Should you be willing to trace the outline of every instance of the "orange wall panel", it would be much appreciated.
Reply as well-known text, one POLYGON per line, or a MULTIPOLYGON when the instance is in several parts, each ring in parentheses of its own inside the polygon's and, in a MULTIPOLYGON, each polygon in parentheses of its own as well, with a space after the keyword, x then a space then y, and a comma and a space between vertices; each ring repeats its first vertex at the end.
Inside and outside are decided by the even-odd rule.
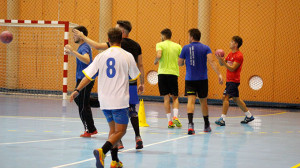
POLYGON ((1 8, 0 9, 0 18, 3 19, 7 18, 7 0, 0 0, 0 4, 1 8))
POLYGON ((271 0, 259 1, 261 0, 257 0, 253 1, 242 1, 240 5, 240 35, 243 39, 243 45, 240 50, 244 53, 244 62, 241 75, 241 86, 240 84, 241 97, 246 100, 253 101, 273 101, 274 97, 273 96, 273 78, 274 68, 273 70, 274 62, 274 44, 275 38, 275 1, 271 0), (249 80, 253 75, 257 75, 261 77, 264 83, 263 88, 257 91, 253 90, 249 87, 249 80), (270 12, 265 13, 264 10, 268 10, 270 12))
MULTIPOLYGON (((212 51, 213 55, 214 55, 216 49, 223 49, 226 56, 230 51, 229 46, 232 36, 239 34, 239 0, 224 1, 222 0, 215 0, 211 2, 210 32, 210 43, 209 45, 212 51)), ((218 77, 214 71, 208 63, 208 75, 209 87, 208 98, 215 99, 221 99, 225 88, 226 74, 226 67, 220 67, 218 62, 216 58, 214 59, 219 67, 219 69, 223 76, 224 81, 224 85, 219 85, 218 81, 218 77)))
POLYGON ((276 23, 276 34, 274 35, 276 39, 275 44, 274 51, 274 60, 273 58, 274 66, 274 78, 273 82, 274 88, 274 102, 293 103, 300 103, 300 27, 300 9, 300 1, 296 0, 292 0, 290 1, 277 1, 276 18, 275 25, 276 23))

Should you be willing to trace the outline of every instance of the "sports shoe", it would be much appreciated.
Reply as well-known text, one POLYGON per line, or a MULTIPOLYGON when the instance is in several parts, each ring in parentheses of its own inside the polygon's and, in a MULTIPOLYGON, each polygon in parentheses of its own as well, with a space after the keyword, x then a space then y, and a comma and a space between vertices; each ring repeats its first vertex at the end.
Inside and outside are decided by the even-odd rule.
POLYGON ((136 149, 142 149, 143 147, 143 142, 140 136, 137 136, 136 139, 136 149))
POLYGON ((195 134, 194 127, 194 123, 188 123, 188 134, 190 135, 194 135, 195 134))
POLYGON ((111 168, 122 168, 123 166, 123 165, 121 161, 117 162, 118 161, 112 161, 110 167, 111 168))
POLYGON ((251 117, 247 117, 247 115, 242 122, 241 120, 241 124, 246 124, 254 120, 255 118, 254 119, 253 114, 251 117))
POLYGON ((173 122, 171 121, 169 121, 168 126, 168 128, 174 128, 175 126, 173 122))
POLYGON ((122 141, 121 140, 116 144, 118 145, 118 149, 123 149, 124 147, 122 141))
POLYGON ((79 136, 82 137, 91 137, 91 133, 86 132, 88 131, 83 131, 85 132, 79 136))
POLYGON ((81 133, 80 137, 91 137, 91 135, 94 135, 98 133, 96 129, 94 132, 90 133, 89 134, 86 130, 82 135, 81 133))
POLYGON ((96 167, 99 168, 104 168, 104 162, 105 156, 103 152, 102 148, 98 148, 100 149, 95 149, 93 153, 96 159, 96 167))
POLYGON ((211 127, 209 126, 204 128, 204 132, 211 132, 211 127))
POLYGON ((180 128, 181 126, 182 128, 182 125, 177 117, 173 117, 173 121, 172 121, 176 126, 180 128))
POLYGON ((221 116, 219 119, 215 121, 215 124, 222 126, 225 126, 225 122, 221 116))

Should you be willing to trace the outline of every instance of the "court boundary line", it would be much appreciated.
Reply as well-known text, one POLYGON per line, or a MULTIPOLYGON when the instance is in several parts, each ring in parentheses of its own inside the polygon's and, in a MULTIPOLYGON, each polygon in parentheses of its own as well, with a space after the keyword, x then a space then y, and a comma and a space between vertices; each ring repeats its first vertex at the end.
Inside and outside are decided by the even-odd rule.
POLYGON ((2 145, 7 145, 22 144, 30 143, 41 142, 55 141, 64 140, 73 139, 82 138, 80 137, 71 137, 67 138, 63 138, 51 139, 46 140, 48 139, 43 140, 39 140, 31 141, 18 142, 4 143, 0 143, 0 147, 2 145))
MULTIPOLYGON (((0 115, 0 118, 12 118, 29 119, 55 119, 62 118, 64 117, 43 117, 29 116, 10 116, 0 115)), ((288 112, 277 112, 279 113, 265 114, 260 115, 256 115, 254 116, 262 117, 275 115, 279 115, 287 113, 288 112)), ((225 117, 228 118, 237 118, 246 117, 244 116, 233 116, 229 117, 225 117)), ((79 118, 71 117, 65 117, 63 118, 65 119, 77 119, 79 118)), ((149 118, 146 119, 167 119, 165 118, 154 118, 149 117, 149 118)), ((107 119, 105 118, 93 118, 96 119, 107 119)), ((200 119, 204 117, 196 118, 193 119, 200 119)), ((218 117, 208 117, 211 118, 220 118, 218 117)), ((186 118, 181 118, 180 116, 180 119, 188 119, 186 118)), ((61 121, 59 120, 52 120, 55 121, 61 121)))
MULTIPOLYGON (((175 138, 162 141, 156 142, 157 143, 153 143, 146 145, 144 145, 144 148, 148 148, 147 147, 155 145, 164 143, 172 141, 174 141, 185 138, 189 137, 193 137, 189 135, 184 135, 186 136, 183 136, 175 138)), ((80 161, 75 162, 62 165, 51 167, 54 168, 59 168, 71 166, 79 164, 90 161, 95 160, 95 158, 90 158, 88 159, 87 159, 80 161)), ((121 153, 125 153, 129 151, 136 150, 136 148, 132 148, 118 152, 121 153)), ((107 156, 111 156, 109 155, 111 154, 107 155, 107 156)))
MULTIPOLYGON (((11 145, 20 144, 35 143, 43 142, 56 141, 62 140, 75 139, 82 138, 84 137, 75 136, 77 137, 62 138, 53 139, 37 140, 30 141, 16 142, 12 142, 0 143, 0 147, 2 145, 11 145)), ((98 135, 105 135, 109 133, 98 133, 100 134, 95 134, 98 135)), ((127 131, 133 130, 133 128, 128 128, 127 131)))
POLYGON ((292 168, 299 168, 300 167, 300 163, 298 164, 291 167, 292 168))
MULTIPOLYGON (((32 120, 49 121, 53 121, 70 122, 82 122, 80 121, 75 121, 76 120, 80 118, 71 118, 73 117, 68 118, 64 117, 65 118, 61 117, 43 117, 27 116, 0 116, 0 118, 18 119, 28 120, 32 120), (58 120, 58 119, 62 119, 60 120, 58 120), (56 121, 55 119, 56 119, 57 119, 56 121), (71 120, 75 120, 73 121, 71 120)), ((95 121, 95 123, 100 124, 105 124, 103 123, 98 123, 101 121, 95 121)), ((97 119, 106 119, 104 118, 94 118, 94 120, 97 119)), ((105 125, 107 125, 106 122, 105 125)))

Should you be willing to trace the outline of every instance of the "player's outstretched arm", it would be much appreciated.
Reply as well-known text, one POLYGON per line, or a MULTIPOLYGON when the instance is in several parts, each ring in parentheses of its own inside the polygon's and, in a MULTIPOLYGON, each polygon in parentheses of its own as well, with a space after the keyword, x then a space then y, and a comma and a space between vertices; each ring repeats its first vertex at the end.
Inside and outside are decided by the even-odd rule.
POLYGON ((93 40, 84 35, 83 33, 76 29, 73 29, 74 36, 75 35, 79 37, 84 40, 84 41, 92 47, 98 50, 103 50, 108 48, 108 47, 107 43, 100 43, 93 40))
POLYGON ((138 68, 141 74, 140 77, 140 85, 138 87, 138 92, 139 94, 143 94, 144 90, 144 70, 142 58, 142 55, 139 55, 138 58, 138 68))
POLYGON ((219 79, 219 84, 223 84, 223 79, 222 75, 219 71, 219 69, 213 58, 212 54, 210 53, 211 54, 207 54, 207 58, 209 63, 213 69, 217 74, 219 79))
POLYGON ((79 95, 79 91, 86 87, 90 82, 91 82, 88 78, 84 77, 79 84, 72 94, 71 94, 70 98, 70 102, 71 102, 79 95))

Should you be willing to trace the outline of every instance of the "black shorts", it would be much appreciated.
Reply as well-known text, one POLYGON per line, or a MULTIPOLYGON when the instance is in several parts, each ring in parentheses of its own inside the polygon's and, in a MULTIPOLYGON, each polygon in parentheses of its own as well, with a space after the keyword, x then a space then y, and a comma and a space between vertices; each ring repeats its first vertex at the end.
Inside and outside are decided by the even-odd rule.
POLYGON ((206 98, 208 95, 208 81, 207 79, 205 80, 189 81, 185 81, 185 94, 186 96, 191 95, 195 95, 199 97, 200 98, 206 98))
POLYGON ((230 82, 226 82, 226 87, 224 91, 223 95, 229 95, 229 98, 235 97, 239 97, 239 92, 238 88, 240 84, 241 83, 230 82))
POLYGON ((170 94, 174 96, 178 96, 178 76, 174 75, 163 74, 159 74, 158 77, 158 83, 160 95, 163 96, 170 94))

